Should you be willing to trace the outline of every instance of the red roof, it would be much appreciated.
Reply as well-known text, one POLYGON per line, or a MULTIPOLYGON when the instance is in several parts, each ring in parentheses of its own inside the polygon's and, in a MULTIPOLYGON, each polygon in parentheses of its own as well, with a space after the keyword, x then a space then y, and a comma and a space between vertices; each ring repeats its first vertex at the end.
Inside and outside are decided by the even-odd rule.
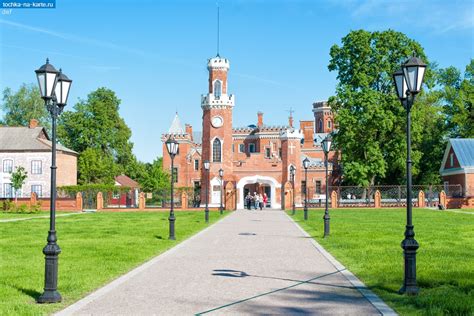
POLYGON ((139 183, 133 180, 127 176, 125 175, 120 175, 115 177, 115 181, 121 186, 123 186, 133 188, 140 188, 140 187, 139 183))

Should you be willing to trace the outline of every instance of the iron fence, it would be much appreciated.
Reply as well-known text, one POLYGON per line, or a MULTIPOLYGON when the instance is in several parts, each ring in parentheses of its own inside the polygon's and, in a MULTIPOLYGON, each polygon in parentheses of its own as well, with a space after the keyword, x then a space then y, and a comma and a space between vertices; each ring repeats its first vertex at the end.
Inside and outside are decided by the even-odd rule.
MULTIPOLYGON (((344 186, 330 187, 329 192, 336 191, 338 200, 338 207, 375 207, 375 193, 378 189, 381 195, 381 207, 406 207, 406 185, 381 185, 379 186, 362 187, 354 186, 344 186)), ((412 206, 418 206, 418 195, 421 190, 425 195, 425 205, 429 207, 437 207, 439 202, 439 193, 444 190, 447 197, 463 197, 462 185, 412 185, 412 206)), ((331 195, 328 200, 331 201, 331 195)))

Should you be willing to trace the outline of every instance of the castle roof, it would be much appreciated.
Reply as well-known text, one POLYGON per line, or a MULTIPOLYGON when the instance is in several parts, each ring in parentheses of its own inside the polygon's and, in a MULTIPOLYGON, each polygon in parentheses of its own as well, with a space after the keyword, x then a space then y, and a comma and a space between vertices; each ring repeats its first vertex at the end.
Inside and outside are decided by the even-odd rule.
POLYGON ((176 134, 180 135, 185 134, 185 130, 178 115, 178 113, 177 112, 170 127, 168 131, 168 134, 176 134))

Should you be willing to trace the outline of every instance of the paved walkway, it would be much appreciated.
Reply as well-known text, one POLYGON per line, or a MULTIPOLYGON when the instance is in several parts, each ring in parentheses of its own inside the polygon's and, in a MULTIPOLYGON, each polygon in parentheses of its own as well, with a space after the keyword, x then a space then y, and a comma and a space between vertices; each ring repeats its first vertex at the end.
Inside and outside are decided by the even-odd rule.
MULTIPOLYGON (((341 271, 343 267, 331 263, 300 228, 282 211, 242 211, 233 213, 199 234, 115 281, 59 313, 61 315, 183 315, 296 315, 301 314, 322 315, 381 315, 380 311, 360 293, 341 271)), ((381 303, 381 309, 390 312, 391 310, 381 303)), ((177 223, 177 234, 179 234, 179 217, 177 223)))

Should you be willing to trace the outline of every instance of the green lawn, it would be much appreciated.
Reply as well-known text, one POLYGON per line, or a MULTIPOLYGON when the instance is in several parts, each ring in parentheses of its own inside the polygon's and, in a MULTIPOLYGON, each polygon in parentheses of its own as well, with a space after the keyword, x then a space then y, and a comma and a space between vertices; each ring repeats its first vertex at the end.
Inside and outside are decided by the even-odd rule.
MULTIPOLYGON (((57 218, 58 243, 62 250, 59 259, 59 275, 58 288, 64 300, 59 304, 41 305, 35 303, 35 299, 42 293, 44 282, 44 256, 41 249, 45 246, 49 223, 48 219, 39 219, 15 222, 0 223, 0 315, 28 315, 47 314, 61 309, 140 264, 173 246, 208 226, 204 221, 204 212, 176 212, 176 241, 168 241, 168 212, 130 212, 126 213, 95 213, 57 218)), ((211 212, 209 221, 214 222, 226 215, 221 215, 217 212, 211 212)))
MULTIPOLYGON (((14 219, 18 218, 19 219, 23 218, 38 217, 49 216, 50 212, 48 211, 41 211, 37 213, 18 213, 0 212, 0 220, 7 219, 14 219)), ((57 215, 65 214, 70 213, 77 213, 79 212, 67 211, 60 211, 62 212, 57 212, 57 215)))
POLYGON ((294 218, 305 230, 352 272, 358 276, 363 282, 401 315, 474 315, 474 217, 469 214, 418 209, 414 209, 413 220, 415 227, 416 239, 420 245, 417 255, 417 280, 422 292, 416 297, 396 294, 403 282, 403 257, 400 243, 403 238, 406 216, 405 209, 341 209, 330 210, 331 222, 331 234, 329 238, 323 239, 323 210, 310 210, 308 222, 303 220, 303 211, 298 211, 294 218))

